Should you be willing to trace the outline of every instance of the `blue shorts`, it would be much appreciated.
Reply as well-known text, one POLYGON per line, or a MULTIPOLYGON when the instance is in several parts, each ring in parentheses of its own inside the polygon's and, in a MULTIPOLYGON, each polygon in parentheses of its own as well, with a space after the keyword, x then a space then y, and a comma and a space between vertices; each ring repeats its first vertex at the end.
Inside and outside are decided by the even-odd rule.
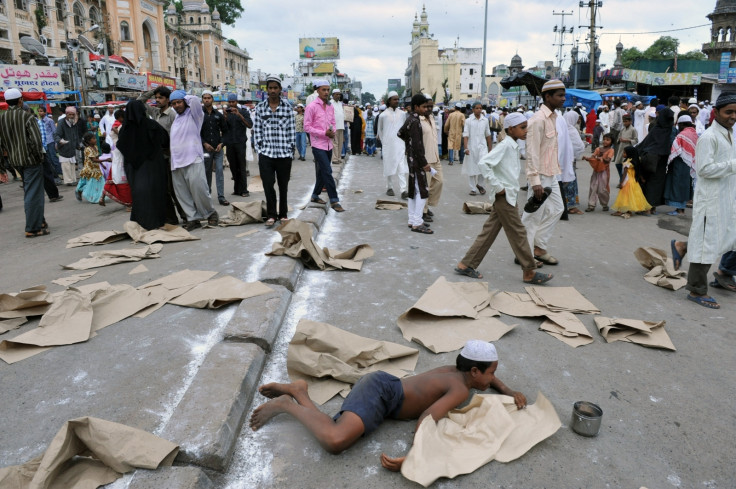
POLYGON ((364 435, 371 433, 380 425, 385 418, 395 418, 399 413, 402 407, 404 399, 403 387, 399 378, 382 371, 377 371, 364 376, 355 384, 343 403, 340 412, 334 417, 335 421, 346 411, 352 412, 360 417, 364 425, 364 435))

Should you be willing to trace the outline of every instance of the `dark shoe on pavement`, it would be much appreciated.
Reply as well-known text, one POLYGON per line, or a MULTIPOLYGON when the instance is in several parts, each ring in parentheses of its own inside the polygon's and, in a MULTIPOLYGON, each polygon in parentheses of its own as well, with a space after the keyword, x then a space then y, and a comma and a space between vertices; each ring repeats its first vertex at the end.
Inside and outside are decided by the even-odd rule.
POLYGON ((425 223, 428 222, 433 222, 433 221, 432 217, 428 214, 423 214, 423 220, 425 223))
POLYGON ((345 210, 341 205, 339 202, 334 202, 336 203, 331 204, 331 208, 337 212, 339 212, 340 213, 345 211, 345 210))
POLYGON ((182 226, 185 230, 190 231, 194 229, 201 228, 202 226, 200 222, 201 221, 187 221, 187 222, 182 225, 182 226))
POLYGON ((401 194, 401 198, 405 200, 409 199, 408 198, 408 193, 407 191, 403 191, 401 194))
POLYGON ((77 200, 81 202, 82 200, 82 192, 78 190, 74 192, 77 200))
POLYGON ((230 202, 223 198, 224 199, 219 199, 219 204, 223 206, 228 206, 230 202))
POLYGON ((213 226, 217 226, 219 223, 219 216, 217 212, 215 211, 208 217, 207 222, 208 220, 208 225, 213 226))
POLYGON ((312 198, 311 201, 311 203, 324 204, 326 204, 326 201, 325 201, 320 198, 312 198))
POLYGON ((249 197, 251 192, 247 191, 243 193, 242 192, 241 197, 249 197))
POLYGON ((389 188, 386 193, 387 196, 395 196, 395 193, 393 189, 389 188))
POLYGON ((427 214, 428 216, 433 217, 434 215, 434 213, 429 209, 428 208, 427 214))
POLYGON ((59 197, 54 198, 50 198, 49 201, 52 202, 57 202, 63 199, 63 196, 61 195, 57 196, 59 197))

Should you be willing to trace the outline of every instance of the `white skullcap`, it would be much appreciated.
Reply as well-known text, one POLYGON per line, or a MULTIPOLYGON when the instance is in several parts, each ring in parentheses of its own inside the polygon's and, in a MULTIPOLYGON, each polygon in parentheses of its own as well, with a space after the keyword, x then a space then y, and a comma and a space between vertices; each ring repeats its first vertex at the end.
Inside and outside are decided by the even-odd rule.
POLYGON ((704 103, 706 104, 710 101, 706 99, 705 101, 704 99, 704 103))
POLYGON ((334 90, 333 88, 332 94, 341 93, 341 92, 339 88, 335 88, 334 90))
POLYGON ((693 122, 691 116, 689 115, 683 115, 679 117, 677 121, 677 124, 684 123, 691 123, 693 122))
POLYGON ((635 106, 642 105, 644 104, 640 101, 637 101, 635 104, 635 106))
POLYGON ((693 103, 688 106, 688 109, 694 108, 698 110, 699 110, 701 109, 697 105, 693 103))
POLYGON ((297 103, 297 108, 304 108, 304 105, 300 103, 298 105, 297 103))
POLYGON ((390 91, 388 94, 387 98, 389 99, 393 97, 398 97, 398 93, 395 91, 390 91))
POLYGON ((523 108, 518 108, 517 111, 518 113, 522 113, 524 112, 523 108))
POLYGON ((373 108, 373 112, 375 113, 379 112, 379 110, 378 106, 377 106, 373 108))
POLYGON ((109 104, 108 103, 107 108, 113 108, 116 107, 112 104, 109 104))
POLYGON ((5 90, 4 95, 5 100, 13 100, 18 99, 22 97, 22 95, 21 91, 16 88, 11 88, 7 90, 5 90))
POLYGON ((209 90, 204 90, 201 95, 204 96, 204 95, 208 95, 213 96, 213 92, 209 90))
POLYGON ((697 99, 693 97, 688 100, 688 104, 697 104, 697 99))
POLYGON ((468 360, 482 362, 491 362, 498 361, 498 355, 495 346, 491 343, 480 340, 468 340, 459 354, 468 360))
POLYGON ((439 112, 439 107, 436 106, 432 109, 434 113, 439 112))
POLYGON ((433 100, 431 96, 427 94, 424 94, 427 100, 433 100))
POLYGON ((323 86, 329 86, 329 83, 325 80, 317 80, 313 82, 313 86, 316 88, 319 88, 323 86))
POLYGON ((464 106, 465 105, 460 102, 457 102, 455 105, 456 108, 463 108, 464 106))
POLYGON ((584 105, 580 102, 579 101, 576 105, 576 107, 581 107, 584 105))
POLYGON ((381 104, 379 108, 381 111, 386 110, 387 106, 385 104, 381 104))
POLYGON ((513 112, 505 117, 504 122, 504 129, 515 126, 527 121, 526 117, 522 113, 518 112, 513 112))

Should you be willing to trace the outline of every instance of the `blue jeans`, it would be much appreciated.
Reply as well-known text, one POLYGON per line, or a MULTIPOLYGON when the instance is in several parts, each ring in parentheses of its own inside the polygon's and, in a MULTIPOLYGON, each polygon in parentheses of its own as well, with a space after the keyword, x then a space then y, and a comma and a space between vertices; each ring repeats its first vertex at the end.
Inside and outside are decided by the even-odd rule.
POLYGON ((300 157, 304 159, 306 152, 306 132, 296 132, 296 146, 300 157))
POLYGON ((48 155, 51 161, 53 169, 55 173, 55 178, 62 174, 62 170, 54 142, 51 142, 46 145, 47 156, 48 155))
POLYGON ((226 200, 224 196, 224 175, 223 164, 224 152, 222 151, 210 153, 210 157, 204 159, 207 185, 211 193, 211 185, 213 165, 214 162, 216 188, 219 201, 226 200))
POLYGON ((375 153, 376 149, 376 139, 374 138, 366 138, 365 141, 365 148, 366 152, 368 155, 372 155, 375 153))
POLYGON ((313 200, 319 198, 323 188, 326 188, 330 203, 331 204, 339 202, 335 182, 332 173, 331 161, 332 159, 332 150, 324 150, 312 147, 312 150, 315 162, 316 183, 312 195, 313 200))
POLYGON ((736 275, 736 251, 729 251, 722 256, 719 266, 719 270, 723 272, 727 275, 733 276, 736 275))
MULTIPOLYGON (((347 153, 348 149, 349 141, 350 143, 349 131, 346 124, 346 126, 343 133, 343 146, 341 152, 341 157, 344 158, 347 153)), ((335 148, 333 148, 334 152, 335 148)))
POLYGON ((40 232, 44 218, 44 189, 43 166, 39 163, 38 165, 20 168, 23 177, 24 193, 24 207, 26 218, 25 232, 40 232))

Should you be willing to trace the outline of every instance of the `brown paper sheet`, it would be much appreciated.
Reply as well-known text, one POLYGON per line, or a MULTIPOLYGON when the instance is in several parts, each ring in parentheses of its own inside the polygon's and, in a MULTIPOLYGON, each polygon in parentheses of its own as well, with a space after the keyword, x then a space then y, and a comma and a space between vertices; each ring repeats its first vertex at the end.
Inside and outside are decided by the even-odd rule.
POLYGON ((608 343, 619 341, 634 343, 647 347, 667 349, 672 351, 676 351, 675 347, 664 328, 665 321, 654 322, 632 319, 609 318, 603 317, 596 317, 595 321, 600 333, 608 343))
POLYGON ((7 332, 18 328, 26 322, 27 322, 27 317, 19 317, 17 318, 0 320, 0 334, 3 334, 7 332))
POLYGON ((148 268, 144 265, 141 264, 133 268, 128 274, 131 275, 148 272, 148 268))
POLYGON ((10 489, 93 489, 112 482, 126 473, 139 468, 152 470, 162 466, 171 466, 178 452, 178 446, 170 442, 142 430, 92 417, 83 417, 66 422, 50 443, 44 454, 22 465, 12 466, 0 469, 0 487, 10 489))
POLYGON ((544 307, 554 312, 561 312, 565 311, 580 314, 599 314, 600 310, 589 301, 573 287, 553 287, 531 286, 525 288, 532 299, 537 305, 544 307))
POLYGON ((396 201, 378 199, 375 205, 375 209, 380 210, 402 210, 408 208, 407 202, 401 201, 396 201))
POLYGON ((413 306, 398 318, 397 323, 405 339, 421 344, 434 353, 441 353, 461 349, 469 339, 479 339, 487 341, 496 341, 515 327, 515 325, 507 325, 491 316, 498 315, 497 311, 489 307, 490 297, 487 282, 448 282, 445 277, 439 277, 413 306))
POLYGON ((493 204, 489 201, 485 202, 464 202, 463 204, 462 211, 467 214, 490 214, 493 208, 493 204))
POLYGON ((138 289, 144 291, 149 294, 152 305, 138 312, 134 317, 144 318, 151 314, 162 307, 171 300, 189 291, 197 285, 210 279, 215 276, 218 272, 208 271, 194 271, 185 269, 140 286, 138 289))
POLYGON ((65 287, 68 287, 72 285, 81 281, 89 279, 97 273, 97 271, 92 271, 60 278, 52 281, 52 283, 65 287))
POLYGON ((46 287, 42 285, 24 289, 17 293, 4 293, 0 294, 0 319, 12 319, 43 315, 49 308, 53 300, 52 295, 46 291, 46 287))
POLYGON ((219 308, 236 301, 248 298, 266 294, 274 290, 260 282, 244 282, 231 276, 224 276, 196 285, 195 287, 174 299, 168 301, 172 304, 188 307, 214 309, 219 308))
POLYGON ((155 244, 140 248, 131 248, 115 250, 95 252, 89 253, 90 258, 85 258, 68 265, 62 265, 63 269, 84 270, 111 265, 119 263, 139 261, 145 259, 160 258, 159 253, 164 246, 160 244, 155 244))
POLYGON ((429 416, 424 419, 416 432, 413 445, 406 457, 401 470, 403 476, 426 487, 441 477, 453 478, 459 475, 470 473, 493 460, 508 462, 519 458, 535 445, 554 434, 562 425, 553 405, 539 392, 536 403, 523 410, 517 410, 511 397, 495 395, 475 395, 466 407, 450 411, 448 416, 436 422, 429 416))
POLYGON ((126 232, 112 230, 110 231, 104 231, 92 232, 84 234, 75 238, 69 239, 67 242, 66 249, 71 248, 92 245, 101 245, 108 244, 130 238, 126 232))
POLYGON ((158 242, 175 242, 196 240, 200 239, 181 227, 176 225, 166 224, 161 228, 151 230, 147 230, 134 221, 129 221, 124 224, 124 228, 127 233, 134 242, 142 242, 148 244, 152 244, 158 242))
POLYGON ((546 332, 566 344, 574 348, 590 344, 595 341, 585 326, 573 313, 566 312, 560 313, 547 313, 548 318, 540 325, 539 329, 546 332))
POLYGON ((254 223, 263 223, 266 210, 264 201, 250 201, 248 202, 230 202, 231 206, 226 216, 220 217, 219 226, 237 226, 254 223))
POLYGON ((296 219, 292 219, 280 226, 278 230, 282 237, 282 241, 273 244, 272 252, 266 253, 267 256, 281 256, 285 255, 300 260, 308 269, 325 271, 334 270, 347 270, 360 271, 364 260, 374 255, 373 249, 368 244, 362 244, 345 251, 338 251, 319 247, 312 238, 312 226, 296 219))
POLYGON ((404 377, 414 370, 418 357, 418 350, 394 343, 366 338, 340 329, 325 323, 301 319, 298 324, 294 335, 289 345, 287 357, 287 368, 292 379, 304 378, 309 383, 309 396, 316 404, 322 404, 341 392, 347 393, 352 385, 364 375, 379 370, 387 372, 398 377, 404 377))
POLYGON ((528 294, 517 293, 501 291, 494 291, 491 295, 490 306, 501 313, 511 316, 518 317, 536 317, 545 316, 550 312, 547 308, 537 305, 528 294))
POLYGON ((642 266, 650 271, 644 275, 644 279, 650 283, 674 291, 678 290, 687 284, 686 272, 682 270, 675 270, 672 258, 663 250, 651 247, 640 247, 634 251, 634 255, 642 266))

